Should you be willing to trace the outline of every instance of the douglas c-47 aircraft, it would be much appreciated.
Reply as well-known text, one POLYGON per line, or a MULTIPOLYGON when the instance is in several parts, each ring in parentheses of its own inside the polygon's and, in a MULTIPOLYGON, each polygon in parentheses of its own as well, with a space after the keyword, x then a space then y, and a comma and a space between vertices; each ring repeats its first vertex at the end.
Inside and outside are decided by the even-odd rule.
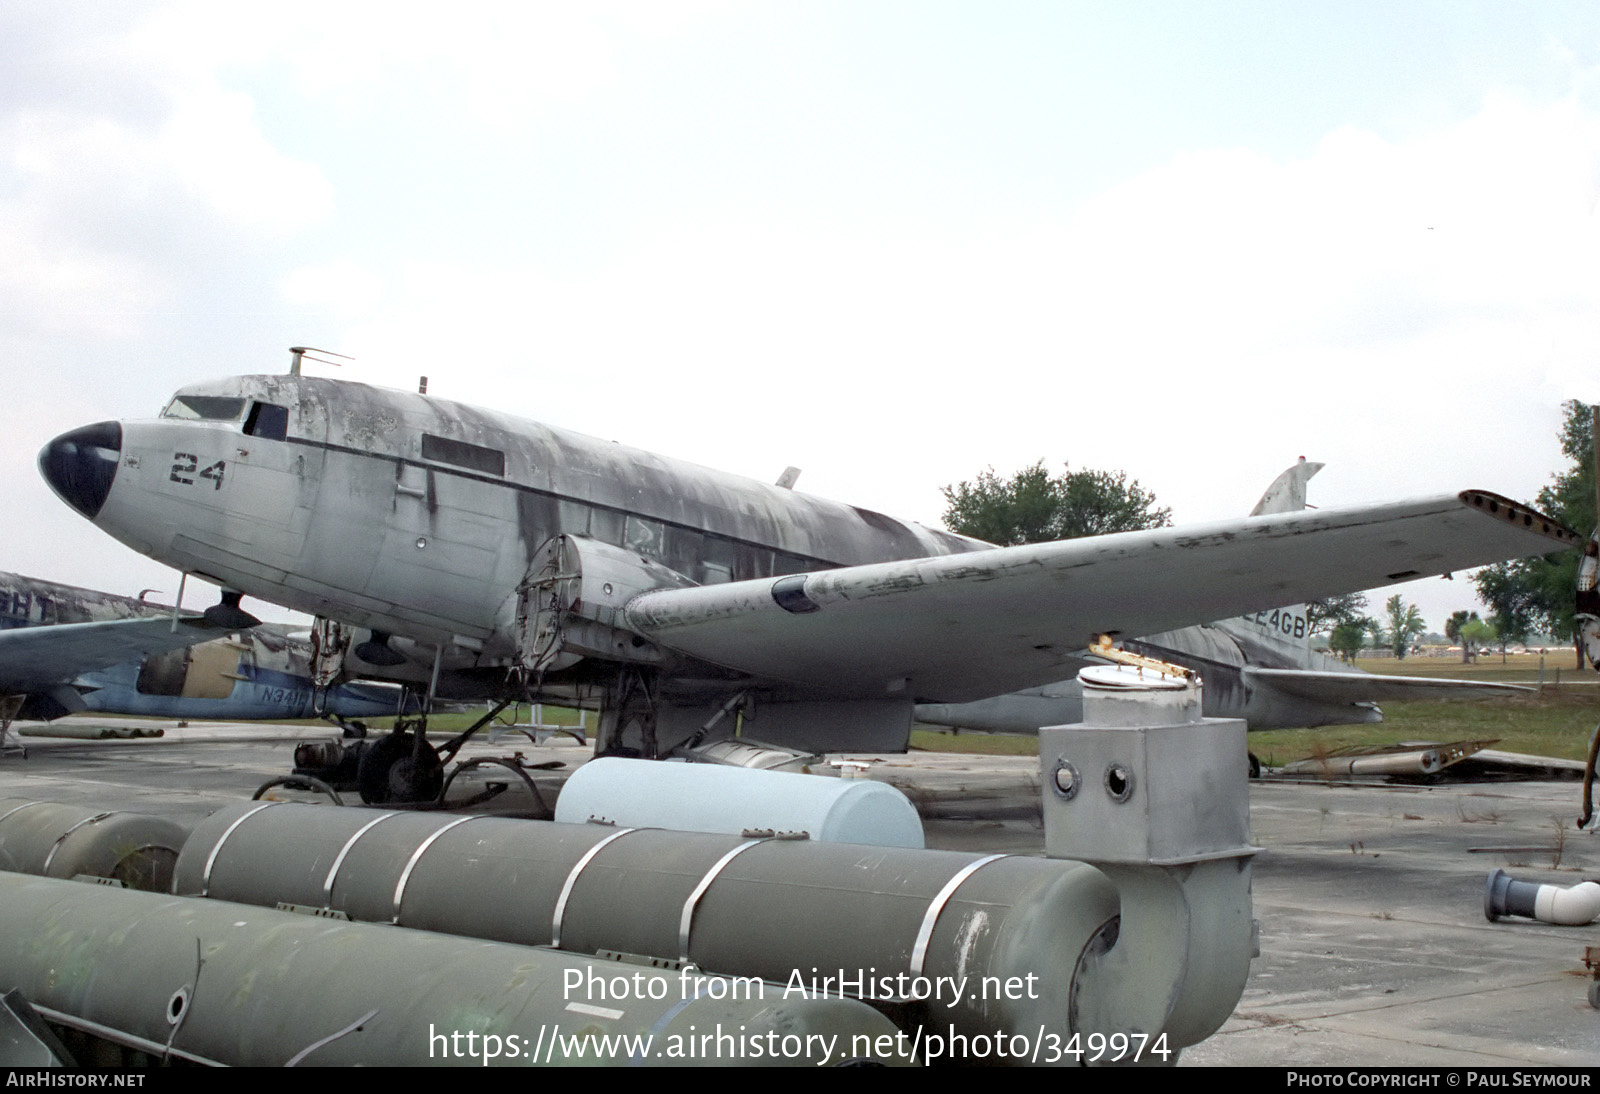
MULTIPOLYGON (((102 529, 140 552, 224 586, 223 611, 245 593, 372 632, 342 653, 348 671, 427 685, 430 695, 544 700, 601 706, 598 747, 652 756, 705 750, 732 736, 804 750, 903 751, 916 704, 968 703, 1065 679, 1100 635, 1131 638, 1577 544, 1556 522, 1483 490, 1352 509, 1281 513, 1007 549, 500 413, 400 391, 292 374, 237 377, 183 388, 156 419, 97 423, 60 436, 41 451, 40 469, 58 495, 102 529)), ((439 782, 439 758, 418 734, 398 733, 365 750, 361 780, 368 801, 431 797, 439 782)))

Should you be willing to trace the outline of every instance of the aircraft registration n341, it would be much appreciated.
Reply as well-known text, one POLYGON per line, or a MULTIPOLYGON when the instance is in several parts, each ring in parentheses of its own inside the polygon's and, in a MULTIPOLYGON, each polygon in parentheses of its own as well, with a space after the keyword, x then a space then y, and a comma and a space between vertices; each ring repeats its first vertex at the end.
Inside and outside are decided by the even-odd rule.
MULTIPOLYGON (((417 394, 294 374, 236 377, 182 388, 157 418, 93 424, 57 437, 41 451, 40 470, 58 495, 99 527, 139 552, 222 585, 226 605, 245 593, 372 632, 361 643, 325 643, 352 673, 425 683, 440 697, 501 695, 601 706, 599 747, 655 755, 736 735, 804 750, 903 751, 916 703, 964 703, 1049 684, 1072 674, 1099 635, 1135 637, 1578 544, 1574 533, 1512 501, 1482 490, 1355 508, 1294 512, 1006 548, 500 413, 417 394)), ((397 741, 384 762, 396 763, 411 745, 397 741)))

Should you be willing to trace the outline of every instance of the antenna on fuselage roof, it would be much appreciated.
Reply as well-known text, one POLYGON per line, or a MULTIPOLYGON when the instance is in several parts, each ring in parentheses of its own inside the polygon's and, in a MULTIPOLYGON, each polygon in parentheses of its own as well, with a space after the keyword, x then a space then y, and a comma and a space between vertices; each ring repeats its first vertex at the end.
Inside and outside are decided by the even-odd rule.
MULTIPOLYGON (((313 347, 290 347, 290 352, 292 356, 289 376, 300 376, 302 360, 307 354, 318 354, 350 361, 355 359, 352 357, 313 347)), ((329 360, 321 356, 314 356, 310 359, 317 363, 331 365, 337 367, 340 362, 329 360)))

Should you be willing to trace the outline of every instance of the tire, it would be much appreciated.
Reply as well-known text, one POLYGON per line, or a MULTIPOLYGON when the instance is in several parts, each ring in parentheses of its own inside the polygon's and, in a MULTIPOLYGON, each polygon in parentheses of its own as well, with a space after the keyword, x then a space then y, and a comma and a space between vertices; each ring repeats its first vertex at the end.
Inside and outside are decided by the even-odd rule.
POLYGON ((363 802, 373 805, 432 801, 438 797, 443 785, 443 768, 433 747, 424 740, 420 757, 414 762, 415 736, 411 733, 397 733, 368 744, 362 754, 358 775, 359 789, 363 802))

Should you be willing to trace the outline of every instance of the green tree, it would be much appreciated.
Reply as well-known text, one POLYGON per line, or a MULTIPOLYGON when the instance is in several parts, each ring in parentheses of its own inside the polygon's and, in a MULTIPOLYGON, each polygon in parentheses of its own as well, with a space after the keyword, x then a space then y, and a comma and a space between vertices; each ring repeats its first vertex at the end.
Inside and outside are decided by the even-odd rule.
POLYGON ((1481 571, 1475 578, 1479 597, 1490 609, 1489 622, 1495 627, 1503 658, 1509 642, 1526 643, 1533 634, 1541 620, 1537 598, 1532 591, 1537 582, 1526 577, 1532 564, 1545 561, 1541 559, 1522 559, 1481 571))
POLYGON ((1366 644, 1366 637, 1374 622, 1366 617, 1362 617, 1341 622, 1334 626, 1329 637, 1329 649, 1336 655, 1348 662, 1353 661, 1356 655, 1366 644))
POLYGON ((1451 643, 1458 644, 1462 647, 1462 653, 1463 663, 1469 663, 1471 659, 1471 643, 1463 637, 1463 629, 1468 623, 1478 621, 1479 617, 1477 612, 1464 609, 1454 612, 1445 624, 1444 632, 1446 637, 1451 643))
POLYGON ((1369 602, 1363 593, 1352 593, 1309 602, 1306 606, 1309 633, 1314 634, 1325 631, 1332 632, 1342 625, 1355 624, 1360 628, 1367 622, 1365 612, 1369 602))
POLYGON ((1399 594, 1394 594, 1385 604, 1388 642, 1397 659, 1403 659, 1410 647, 1412 640, 1427 629, 1420 612, 1416 605, 1407 605, 1399 594))
POLYGON ((1008 546, 1159 527, 1170 524, 1170 509, 1156 507, 1154 494, 1127 480, 1125 473, 1064 468, 1062 475, 1051 477, 1042 460, 1003 481, 990 467, 973 480, 942 488, 947 504, 943 520, 950 530, 1003 546, 1008 546))
POLYGON ((1475 612, 1474 617, 1461 627, 1461 632, 1464 649, 1473 653, 1477 648, 1486 647, 1496 638, 1496 630, 1493 625, 1485 621, 1478 619, 1475 612))
MULTIPOLYGON (((1571 550, 1537 558, 1515 560, 1484 568, 1474 578, 1480 600, 1490 607, 1502 627, 1501 635, 1508 640, 1539 630, 1561 639, 1575 639, 1573 619, 1576 572, 1582 552, 1571 550)), ((1563 404, 1565 413, 1560 436, 1561 450, 1569 462, 1567 468, 1554 474, 1551 483, 1540 492, 1533 507, 1581 533, 1596 527, 1594 444, 1591 406, 1574 399, 1563 404)))

